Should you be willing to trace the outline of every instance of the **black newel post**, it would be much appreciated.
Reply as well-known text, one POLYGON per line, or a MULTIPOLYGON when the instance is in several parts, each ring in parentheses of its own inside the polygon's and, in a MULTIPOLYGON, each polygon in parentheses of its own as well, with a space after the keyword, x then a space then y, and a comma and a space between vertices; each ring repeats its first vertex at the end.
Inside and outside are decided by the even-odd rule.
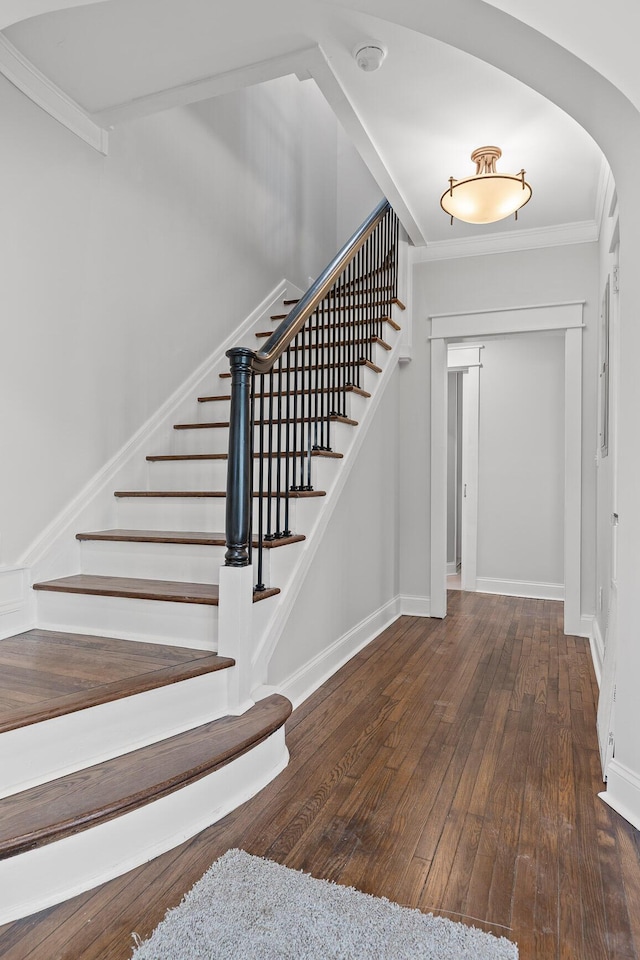
POLYGON ((230 359, 231 383, 231 398, 226 505, 226 544, 225 565, 235 567, 247 566, 250 562, 250 541, 252 530, 252 487, 253 473, 251 403, 252 363, 255 353, 248 348, 232 348, 226 354, 230 359))

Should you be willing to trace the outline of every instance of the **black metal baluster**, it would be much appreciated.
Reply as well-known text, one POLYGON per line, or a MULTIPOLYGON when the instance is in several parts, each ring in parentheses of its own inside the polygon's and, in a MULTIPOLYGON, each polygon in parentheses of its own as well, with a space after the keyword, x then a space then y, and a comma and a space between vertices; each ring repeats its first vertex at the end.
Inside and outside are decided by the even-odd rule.
POLYGON ((289 509, 290 505, 289 500, 292 453, 291 448, 291 367, 292 359, 290 345, 286 352, 286 381, 285 404, 284 418, 285 432, 285 481, 283 487, 284 509, 284 526, 283 537, 287 537, 291 535, 289 520, 289 509))
POLYGON ((293 438, 292 461, 292 483, 291 488, 293 491, 300 489, 301 480, 299 485, 296 480, 297 472, 297 452, 298 446, 297 442, 298 428, 298 359, 299 333, 293 341, 294 347, 293 353, 294 357, 293 403, 293 438))
MULTIPOLYGON (((264 442, 265 425, 264 420, 264 402, 265 380, 264 374, 260 374, 258 390, 259 394, 258 453, 259 457, 258 470, 258 505, 257 509, 258 519, 257 550, 258 554, 256 591, 261 591, 265 589, 263 578, 264 523, 264 459, 265 455, 264 442)), ((253 425, 251 431, 255 430, 255 420, 252 414, 253 425)))
POLYGON ((277 419, 276 438, 276 505, 274 538, 280 538, 282 530, 281 516, 282 500, 281 494, 282 492, 282 376, 283 362, 281 354, 277 362, 277 394, 276 415, 277 419))
POLYGON ((326 450, 325 425, 325 410, 327 398, 326 389, 327 353, 326 347, 327 331, 325 330, 326 320, 326 299, 324 299, 319 306, 318 310, 319 320, 321 327, 321 331, 316 332, 322 336, 320 343, 319 352, 320 368, 319 372, 318 429, 318 444, 321 451, 326 450))
MULTIPOLYGON (((318 451, 319 447, 318 425, 319 421, 319 398, 318 389, 320 369, 319 368, 320 362, 319 349, 318 330, 315 331, 315 339, 313 351, 315 358, 315 363, 309 365, 309 375, 310 405, 313 390, 314 419, 313 440, 313 449, 318 451)), ((313 315, 311 327, 320 325, 320 316, 318 307, 313 315)), ((312 336, 310 328, 310 341, 312 336)))
POLYGON ((274 376, 272 367, 269 372, 268 397, 268 441, 267 464, 267 493, 266 500, 267 518, 265 540, 270 541, 274 540, 273 523, 273 512, 272 508, 273 500, 273 429, 274 423, 273 382, 274 376))
POLYGON ((331 429, 332 417, 337 414, 336 399, 336 380, 337 374, 336 365, 338 361, 336 349, 336 308, 335 297, 336 285, 334 284, 327 301, 328 303, 328 323, 327 340, 329 347, 327 354, 329 365, 329 372, 330 390, 328 400, 327 437, 327 449, 331 450, 331 429))
POLYGON ((399 221, 397 216, 393 210, 392 215, 394 226, 395 241, 394 264, 393 297, 397 298, 398 292, 398 274, 399 252, 399 221))
POLYGON ((305 374, 303 377, 303 387, 304 391, 303 395, 306 399, 307 415, 306 446, 304 453, 305 479, 303 486, 303 490, 312 490, 311 481, 311 458, 313 427, 312 402, 311 386, 312 380, 313 352, 312 335, 310 327, 313 325, 312 316, 306 325, 309 329, 309 340, 308 347, 306 351, 305 374))
POLYGON ((340 414, 346 417, 346 393, 348 362, 348 314, 346 308, 346 293, 350 276, 350 265, 348 265, 343 273, 338 295, 338 310, 339 336, 341 345, 340 350, 340 361, 338 369, 339 381, 339 392, 338 397, 340 414))
POLYGON ((301 365, 301 385, 300 402, 301 416, 300 471, 300 490, 304 490, 305 458, 305 389, 304 389, 306 374, 306 323, 301 330, 301 365))

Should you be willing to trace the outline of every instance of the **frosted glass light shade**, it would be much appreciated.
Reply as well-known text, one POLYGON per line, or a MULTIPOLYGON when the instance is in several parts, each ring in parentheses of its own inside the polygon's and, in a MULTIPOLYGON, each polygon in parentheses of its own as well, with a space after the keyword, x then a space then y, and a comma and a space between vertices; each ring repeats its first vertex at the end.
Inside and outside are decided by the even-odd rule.
POLYGON ((482 147, 474 151, 471 156, 477 167, 475 176, 460 180, 450 179, 450 186, 443 194, 440 201, 443 210, 452 217, 466 222, 480 224, 496 222, 513 214, 528 202, 532 195, 532 189, 524 178, 524 170, 515 175, 497 173, 495 167, 496 160, 501 156, 501 150, 496 147, 482 147))

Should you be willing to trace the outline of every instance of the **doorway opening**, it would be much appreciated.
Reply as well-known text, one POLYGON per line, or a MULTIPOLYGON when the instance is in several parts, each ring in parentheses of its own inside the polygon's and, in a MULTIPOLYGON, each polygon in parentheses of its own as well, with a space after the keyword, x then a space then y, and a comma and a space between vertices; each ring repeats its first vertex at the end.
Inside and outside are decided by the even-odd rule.
MULTIPOLYGON (((554 331, 563 334, 564 398, 562 422, 564 471, 562 528, 560 532, 562 547, 565 614, 565 630, 567 634, 582 634, 580 591, 581 565, 580 540, 581 505, 581 472, 582 318, 583 302, 534 305, 516 308, 432 317, 431 349, 431 616, 446 617, 447 565, 447 459, 449 368, 449 345, 459 344, 460 356, 470 337, 492 338, 518 334, 554 331)), ((465 570, 465 527, 462 523, 461 573, 465 570)), ((467 502, 477 496, 477 483, 473 490, 467 485, 467 502)))

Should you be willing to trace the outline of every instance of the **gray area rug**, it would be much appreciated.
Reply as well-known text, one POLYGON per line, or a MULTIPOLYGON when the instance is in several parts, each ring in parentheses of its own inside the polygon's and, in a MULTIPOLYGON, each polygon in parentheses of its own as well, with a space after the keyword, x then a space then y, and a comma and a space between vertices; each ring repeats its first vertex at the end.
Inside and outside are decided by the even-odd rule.
POLYGON ((149 939, 142 944, 134 933, 138 945, 133 954, 135 960, 319 960, 493 960, 517 960, 518 952, 514 943, 471 927, 415 910, 292 870, 279 864, 233 849, 215 862, 175 909, 170 910, 149 939))

